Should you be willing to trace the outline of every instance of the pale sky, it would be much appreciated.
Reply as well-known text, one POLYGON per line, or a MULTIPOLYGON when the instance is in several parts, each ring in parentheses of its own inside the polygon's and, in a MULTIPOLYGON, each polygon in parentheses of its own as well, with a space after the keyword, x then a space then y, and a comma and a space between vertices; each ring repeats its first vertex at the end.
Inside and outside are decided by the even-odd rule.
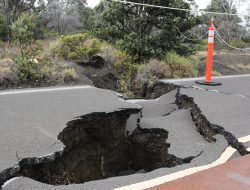
MULTIPOLYGON (((211 0, 196 0, 194 1, 198 4, 199 8, 199 9, 203 9, 206 8, 206 7, 209 3, 211 0)), ((240 4, 239 3, 239 8, 238 12, 241 13, 246 12, 247 4, 248 3, 250 4, 250 2, 248 2, 250 0, 243 0, 245 1, 241 0, 244 2, 240 4)), ((87 0, 88 6, 93 7, 97 5, 100 1, 101 0, 87 0)))
MULTIPOLYGON (((210 1, 211 0, 195 0, 197 4, 198 4, 200 8, 205 8, 210 1)), ((93 7, 97 5, 100 1, 101 0, 87 0, 88 6, 93 7)))

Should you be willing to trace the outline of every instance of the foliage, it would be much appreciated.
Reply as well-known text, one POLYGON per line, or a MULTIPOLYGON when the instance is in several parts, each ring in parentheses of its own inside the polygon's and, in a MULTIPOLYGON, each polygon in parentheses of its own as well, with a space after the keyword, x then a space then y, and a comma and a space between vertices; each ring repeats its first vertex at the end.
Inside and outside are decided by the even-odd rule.
POLYGON ((207 49, 208 41, 209 40, 205 39, 203 40, 198 44, 196 45, 195 49, 199 51, 206 51, 207 49))
POLYGON ((169 52, 171 53, 167 53, 164 60, 166 65, 168 65, 170 69, 171 74, 170 77, 173 78, 180 78, 189 77, 193 77, 197 76, 197 67, 199 62, 198 58, 194 57, 185 57, 181 56, 174 52, 169 52))
MULTIPOLYGON (((228 42, 234 39, 239 39, 243 36, 245 32, 241 24, 242 23, 242 19, 238 16, 232 15, 234 16, 226 15, 221 15, 205 14, 204 16, 203 14, 204 22, 208 23, 211 18, 214 18, 215 22, 215 25, 218 31, 222 37, 224 39, 228 42)), ((207 6, 206 11, 217 12, 225 12, 233 14, 238 14, 237 9, 237 1, 233 0, 211 0, 210 4, 207 6)))
POLYGON ((33 59, 38 53, 41 49, 41 48, 40 44, 36 41, 35 40, 35 32, 34 32, 36 28, 35 19, 36 19, 35 15, 26 13, 17 18, 19 19, 13 23, 11 27, 13 35, 14 40, 15 40, 18 42, 21 53, 22 58, 29 59, 33 59))
POLYGON ((171 76, 170 69, 168 65, 167 65, 163 62, 158 60, 152 59, 145 65, 141 65, 138 69, 137 75, 136 76, 133 82, 133 87, 132 85, 133 91, 136 95, 141 95, 143 92, 145 87, 149 86, 155 83, 157 80, 165 78, 170 78, 171 76))
POLYGON ((9 41, 12 39, 10 27, 11 23, 15 22, 20 16, 21 14, 31 12, 35 13, 35 14, 40 12, 43 8, 43 3, 40 3, 44 0, 2 0, 4 1, 0 1, 0 12, 3 13, 3 14, 6 19, 6 40, 9 41))
POLYGON ((80 16, 81 28, 82 29, 86 31, 91 31, 93 28, 94 22, 94 18, 95 14, 94 10, 88 7, 82 7, 79 11, 80 16))
POLYGON ((95 38, 90 38, 87 33, 83 34, 77 34, 69 36, 62 36, 54 50, 55 54, 59 55, 65 59, 83 59, 87 58, 90 59, 101 51, 101 45, 99 40, 95 38))
POLYGON ((169 76, 171 75, 169 66, 158 60, 152 59, 144 66, 140 67, 138 74, 142 74, 147 76, 148 77, 155 77, 159 79, 167 78, 171 77, 169 76))
POLYGON ((104 60, 107 64, 111 64, 117 68, 118 69, 117 72, 123 72, 124 66, 121 66, 125 63, 130 64, 128 63, 132 63, 132 59, 128 54, 123 51, 120 50, 116 48, 112 45, 108 43, 104 42, 101 45, 101 50, 100 54, 104 60), (119 70, 121 71, 118 71, 119 70))
POLYGON ((243 41, 246 43, 250 43, 250 36, 247 36, 243 38, 243 41))
POLYGON ((242 40, 233 40, 229 43, 233 46, 239 48, 245 48, 247 45, 247 43, 242 40))
POLYGON ((55 66, 46 64, 45 64, 41 66, 39 70, 39 74, 41 79, 46 80, 52 80, 56 79, 58 74, 55 66))
POLYGON ((18 77, 21 82, 26 82, 28 80, 33 80, 38 78, 39 76, 38 68, 37 64, 33 61, 28 59, 25 57, 19 57, 14 60, 16 62, 17 66, 17 73, 18 77))
POLYGON ((53 29, 55 31, 59 34, 70 32, 74 31, 80 27, 81 27, 79 10, 83 7, 84 7, 85 1, 69 0, 51 0, 47 2, 46 10, 43 12, 42 16, 46 21, 47 19, 47 26, 49 29, 53 29))
POLYGON ((62 73, 61 77, 64 82, 68 82, 75 81, 78 79, 78 75, 75 69, 73 68, 65 68, 62 72, 62 73))
MULTIPOLYGON (((172 10, 168 10, 151 7, 135 6, 127 4, 125 5, 122 3, 102 1, 98 7, 96 8, 97 14, 103 12, 103 17, 102 24, 99 24, 95 32, 97 36, 110 42, 115 43, 129 54, 135 60, 139 63, 143 63, 145 60, 156 57, 157 58, 164 56, 165 52, 171 50, 175 50, 185 54, 189 48, 182 48, 182 39, 176 28, 178 27, 180 31, 184 32, 196 25, 199 20, 193 15, 188 12, 184 12, 172 10)), ((188 9, 190 8, 189 4, 182 0, 174 1, 176 0, 159 0, 153 4, 158 5, 188 9)), ((144 3, 151 3, 151 0, 145 0, 144 3)), ((131 0, 134 2, 139 2, 135 0, 131 0)))
MULTIPOLYGON (((127 70, 122 74, 121 75, 118 86, 119 87, 118 90, 119 92, 123 92, 129 94, 131 94, 132 87, 133 83, 133 81, 135 78, 137 74, 138 69, 138 65, 127 64, 127 66, 126 64, 127 70)), ((124 63, 123 66, 125 65, 124 63)))
POLYGON ((32 14, 25 13, 20 16, 17 21, 14 22, 11 27, 13 35, 14 40, 18 42, 21 53, 21 56, 14 59, 17 65, 18 75, 19 79, 22 81, 30 80, 38 77, 37 69, 37 65, 34 61, 35 56, 37 56, 41 50, 41 46, 35 39, 35 32, 36 26, 35 21, 36 17, 32 14))
POLYGON ((0 14, 0 39, 1 41, 5 41, 6 39, 6 34, 7 30, 6 19, 4 15, 0 14))
POLYGON ((118 80, 118 91, 121 92, 126 92, 126 94, 130 93, 131 89, 132 83, 137 73, 137 70, 138 66, 134 64, 132 64, 133 60, 132 59, 127 53, 116 48, 110 44, 108 43, 102 43, 101 48, 101 52, 100 54, 104 60, 107 68, 113 73, 118 80))

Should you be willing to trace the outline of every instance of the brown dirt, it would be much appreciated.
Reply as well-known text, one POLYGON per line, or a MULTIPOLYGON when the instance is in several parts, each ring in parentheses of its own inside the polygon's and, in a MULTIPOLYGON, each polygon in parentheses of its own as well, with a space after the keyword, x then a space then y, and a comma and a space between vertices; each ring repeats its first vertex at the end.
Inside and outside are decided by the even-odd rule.
MULTIPOLYGON (((217 75, 228 75, 245 74, 249 74, 250 72, 250 54, 244 54, 238 53, 234 52, 236 53, 216 53, 216 55, 214 57, 214 67, 213 69, 217 75)), ((201 61, 202 60, 198 67, 199 71, 199 75, 202 76, 205 74, 206 61, 206 57, 204 57, 204 53, 201 57, 201 61)))

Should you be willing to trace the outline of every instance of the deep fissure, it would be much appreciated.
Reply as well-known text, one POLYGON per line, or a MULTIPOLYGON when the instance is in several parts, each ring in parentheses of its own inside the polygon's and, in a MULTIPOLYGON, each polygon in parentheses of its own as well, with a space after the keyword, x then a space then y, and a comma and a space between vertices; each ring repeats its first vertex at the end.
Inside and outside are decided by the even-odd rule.
POLYGON ((65 185, 75 183, 83 183, 89 181, 102 179, 117 176, 148 172, 158 168, 167 167, 172 167, 190 162, 198 156, 193 156, 186 158, 179 158, 168 153, 168 149, 171 145, 166 142, 168 137, 168 132, 163 129, 142 129, 140 126, 140 121, 143 116, 141 109, 122 109, 111 113, 93 113, 85 115, 67 123, 67 127, 58 135, 58 139, 64 143, 65 147, 63 151, 54 153, 53 155, 37 158, 26 158, 21 160, 17 166, 8 169, 0 173, 0 186, 9 179, 20 176, 27 177, 45 183, 55 185, 65 185), (137 128, 128 137, 126 134, 126 127, 127 119, 133 114, 139 114, 137 121, 137 128))
POLYGON ((190 111, 191 115, 196 127, 196 130, 209 142, 214 142, 217 140, 213 137, 218 134, 222 135, 227 141, 229 145, 236 149, 243 156, 249 154, 246 147, 241 143, 239 142, 235 136, 231 133, 227 131, 221 126, 214 124, 210 123, 207 119, 202 113, 202 112, 197 104, 195 103, 193 98, 186 95, 181 94, 180 91, 181 88, 178 88, 176 96, 176 102, 177 106, 181 109, 190 109, 190 111))
MULTIPOLYGON (((140 122, 143 116, 142 109, 123 109, 108 113, 93 113, 79 117, 74 120, 67 123, 67 127, 58 135, 58 139, 64 143, 65 147, 63 151, 57 152, 51 155, 38 158, 27 158, 23 159, 15 166, 0 172, 0 187, 7 181, 12 178, 22 176, 31 178, 40 182, 55 185, 65 185, 75 183, 83 183, 89 181, 103 179, 111 177, 118 176, 149 172, 158 168, 167 167, 174 167, 178 165, 189 163, 195 158, 201 155, 202 153, 196 156, 191 156, 187 158, 179 158, 174 155, 169 154, 168 150, 171 145, 167 143, 168 135, 168 131, 161 129, 144 129, 140 127, 140 122), (137 121, 137 127, 129 136, 126 130, 127 119, 134 114, 139 114, 137 121)), ((192 98, 180 93, 180 89, 185 87, 172 84, 170 85, 161 82, 146 91, 145 98, 157 98, 173 90, 177 89, 176 100, 175 104, 181 109, 189 109, 197 131, 209 142, 213 142, 217 140, 213 137, 217 134, 223 135, 230 145, 238 150, 241 155, 245 155, 249 153, 244 145, 237 140, 232 134, 226 131, 223 127, 210 123, 202 113, 199 107, 192 98)), ((175 111, 174 110, 166 116, 175 111)))

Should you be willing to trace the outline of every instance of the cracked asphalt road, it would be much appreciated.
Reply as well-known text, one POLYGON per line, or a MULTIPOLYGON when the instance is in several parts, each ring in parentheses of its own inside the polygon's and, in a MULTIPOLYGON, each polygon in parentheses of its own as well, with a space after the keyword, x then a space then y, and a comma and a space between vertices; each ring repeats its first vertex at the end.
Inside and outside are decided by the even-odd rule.
MULTIPOLYGON (((64 129, 67 122, 81 115, 88 114, 94 112, 111 112, 120 108, 139 108, 141 105, 143 109, 143 116, 141 123, 141 128, 163 128, 169 131, 169 137, 166 141, 171 144, 169 152, 180 157, 194 156, 202 152, 201 156, 194 159, 191 163, 171 168, 161 168, 148 173, 140 173, 127 176, 110 178, 105 180, 93 181, 82 184, 63 186, 53 186, 41 183, 28 178, 20 177, 10 181, 4 185, 4 189, 8 190, 15 189, 44 189, 48 190, 53 189, 57 190, 94 189, 112 189, 148 180, 169 174, 189 168, 208 164, 218 159, 228 146, 226 139, 221 135, 214 136, 216 142, 209 143, 196 130, 188 109, 180 109, 174 104, 177 92, 173 91, 155 100, 143 101, 123 101, 115 92, 89 87, 79 87, 79 88, 35 91, 30 90, 26 91, 6 91, 0 92, 0 117, 1 121, 0 128, 0 172, 18 163, 21 158, 44 156, 63 149, 63 144, 57 139, 57 135, 64 129)), ((250 120, 250 90, 249 86, 250 76, 220 79, 224 85, 220 87, 209 87, 210 90, 216 90, 224 93, 193 88, 181 89, 180 93, 192 98, 199 107, 206 118, 213 124, 220 125, 227 131, 231 133, 237 138, 250 135, 250 130, 249 126, 250 120)), ((194 81, 177 80, 175 81, 164 81, 189 86, 198 86, 194 81)), ((138 116, 131 116, 127 124, 127 129, 132 131, 136 127, 135 122, 138 116)), ((203 86, 199 86, 201 88, 208 88, 203 86)), ((248 146, 249 142, 244 144, 248 146)), ((235 154, 236 157, 240 155, 235 154)))
POLYGON ((8 168, 18 163, 18 159, 29 157, 38 157, 50 154, 63 149, 63 145, 57 138, 58 134, 66 127, 66 123, 79 116, 95 112, 112 112, 117 109, 122 108, 138 108, 138 106, 134 104, 128 103, 120 99, 115 92, 89 87, 85 87, 77 89, 62 90, 46 91, 39 92, 34 91, 29 93, 21 90, 19 94, 9 91, 0 92, 0 118, 1 122, 0 127, 0 171, 8 168))

